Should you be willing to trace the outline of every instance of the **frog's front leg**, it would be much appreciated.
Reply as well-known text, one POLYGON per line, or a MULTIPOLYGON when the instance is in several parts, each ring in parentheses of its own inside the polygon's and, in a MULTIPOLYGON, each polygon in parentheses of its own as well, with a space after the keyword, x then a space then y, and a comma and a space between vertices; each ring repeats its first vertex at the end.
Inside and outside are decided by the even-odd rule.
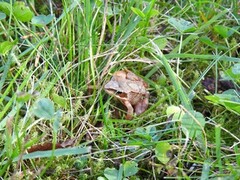
POLYGON ((134 110, 130 102, 128 101, 123 101, 122 103, 124 104, 127 109, 127 112, 126 119, 130 120, 131 119, 132 119, 133 114, 134 110))
POLYGON ((148 107, 148 98, 147 97, 145 98, 140 101, 134 106, 134 110, 137 115, 138 115, 144 112, 148 107))

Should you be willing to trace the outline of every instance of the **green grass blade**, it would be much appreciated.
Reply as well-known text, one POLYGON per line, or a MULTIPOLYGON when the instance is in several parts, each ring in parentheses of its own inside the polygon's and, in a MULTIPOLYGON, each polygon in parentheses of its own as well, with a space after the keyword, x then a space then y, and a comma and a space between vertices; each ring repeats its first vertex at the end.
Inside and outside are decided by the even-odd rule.
POLYGON ((57 149, 53 151, 52 150, 44 151, 37 151, 32 153, 26 154, 21 157, 17 157, 13 159, 13 162, 16 162, 20 160, 25 160, 30 159, 43 158, 55 156, 54 157, 62 156, 77 155, 86 154, 91 152, 91 147, 82 147, 78 146, 78 147, 65 148, 61 149, 57 149))
POLYGON ((209 179, 209 173, 211 166, 210 161, 208 158, 206 161, 205 159, 203 166, 201 176, 201 180, 205 180, 209 179))
POLYGON ((215 137, 216 153, 217 162, 218 164, 219 170, 221 174, 223 173, 222 168, 221 153, 221 125, 216 125, 215 128, 215 137))
MULTIPOLYGON (((192 62, 195 58, 195 61, 199 61, 199 59, 202 60, 208 60, 219 59, 221 61, 238 62, 240 61, 240 58, 235 57, 231 57, 224 55, 207 55, 203 54, 205 55, 199 54, 188 54, 170 53, 172 54, 167 54, 164 56, 168 59, 179 58, 184 58, 188 59, 191 58, 191 60, 188 60, 192 62)), ((181 61, 187 62, 187 60, 183 60, 181 61)))
POLYGON ((4 67, 4 70, 1 76, 0 83, 0 93, 1 91, 5 81, 10 68, 10 66, 12 62, 12 59, 10 54, 7 61, 8 62, 4 65, 3 69, 4 67))
POLYGON ((152 43, 157 51, 156 52, 153 56, 154 57, 161 62, 164 66, 173 84, 179 95, 181 102, 186 109, 188 110, 192 110, 193 108, 191 104, 190 100, 187 95, 174 71, 172 69, 167 59, 163 54, 161 50, 159 49, 157 45, 153 44, 155 43, 153 41, 152 43))

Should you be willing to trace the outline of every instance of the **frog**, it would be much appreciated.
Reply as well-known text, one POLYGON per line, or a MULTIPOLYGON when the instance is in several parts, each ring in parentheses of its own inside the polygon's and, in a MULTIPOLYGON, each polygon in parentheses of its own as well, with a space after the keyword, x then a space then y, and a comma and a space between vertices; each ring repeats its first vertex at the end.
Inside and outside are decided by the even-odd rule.
POLYGON ((148 84, 141 78, 129 70, 127 69, 123 69, 125 70, 120 70, 113 73, 112 77, 109 82, 108 82, 104 85, 104 89, 106 93, 114 97, 120 101, 127 109, 127 113, 125 118, 128 120, 132 119, 134 114, 139 115, 143 113, 148 108, 149 92, 147 89, 148 88, 148 84))

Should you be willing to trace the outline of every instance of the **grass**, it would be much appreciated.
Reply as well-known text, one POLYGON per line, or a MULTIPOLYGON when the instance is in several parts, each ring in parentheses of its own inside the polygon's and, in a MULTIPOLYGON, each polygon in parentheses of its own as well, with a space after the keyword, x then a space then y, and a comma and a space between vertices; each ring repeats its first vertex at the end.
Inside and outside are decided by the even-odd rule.
POLYGON ((69 178, 80 179, 163 179, 213 179, 217 178, 236 179, 240 176, 239 123, 239 80, 239 13, 237 0, 196 1, 198 0, 164 1, 151 0, 147 1, 90 1, 86 0, 76 1, 37 1, 31 0, 14 6, 12 1, 8 4, 0 3, 0 30, 0 138, 0 178, 22 179, 28 178, 51 179, 69 178), (125 120, 125 107, 104 92, 103 87, 114 72, 125 68, 129 69, 149 83, 149 107, 144 113, 130 120, 125 120), (227 84, 221 85, 217 78, 233 81, 235 91, 220 90, 227 84), (213 94, 202 82, 205 77, 215 78, 214 90, 213 94), (32 21, 32 16, 45 15, 56 15, 43 17, 38 25, 32 21), (24 12, 31 11, 26 17, 14 8, 26 8, 24 12), (35 146, 40 151, 26 152, 35 146), (51 146, 50 149, 43 151, 49 142, 51 146))

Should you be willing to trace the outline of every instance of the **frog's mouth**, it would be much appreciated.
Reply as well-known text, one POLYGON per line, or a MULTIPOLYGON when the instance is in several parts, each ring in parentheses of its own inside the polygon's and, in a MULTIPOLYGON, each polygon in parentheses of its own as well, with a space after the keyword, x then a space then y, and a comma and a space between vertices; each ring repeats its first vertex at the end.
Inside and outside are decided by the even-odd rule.
POLYGON ((121 87, 120 87, 118 82, 114 81, 111 81, 109 82, 106 84, 105 83, 104 89, 108 94, 113 95, 117 95, 122 94, 122 92, 117 90, 121 89, 121 87))
POLYGON ((120 97, 124 97, 123 94, 125 93, 115 90, 116 89, 112 89, 108 88, 110 89, 105 89, 106 92, 111 95, 115 95, 120 97))

